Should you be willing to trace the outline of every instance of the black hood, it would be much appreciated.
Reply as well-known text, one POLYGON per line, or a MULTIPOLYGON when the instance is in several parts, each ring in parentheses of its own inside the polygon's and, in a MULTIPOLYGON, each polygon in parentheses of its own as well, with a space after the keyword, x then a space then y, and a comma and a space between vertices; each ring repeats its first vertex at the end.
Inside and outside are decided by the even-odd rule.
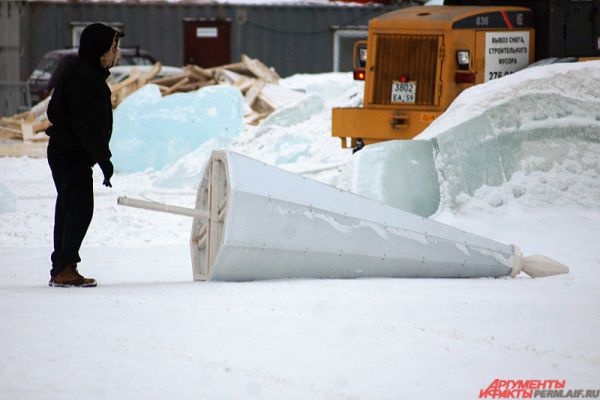
POLYGON ((111 48, 113 40, 116 36, 119 38, 125 35, 124 34, 106 25, 99 23, 93 23, 95 24, 88 25, 82 32, 80 39, 80 44, 78 52, 79 56, 93 65, 99 65, 100 57, 111 48))

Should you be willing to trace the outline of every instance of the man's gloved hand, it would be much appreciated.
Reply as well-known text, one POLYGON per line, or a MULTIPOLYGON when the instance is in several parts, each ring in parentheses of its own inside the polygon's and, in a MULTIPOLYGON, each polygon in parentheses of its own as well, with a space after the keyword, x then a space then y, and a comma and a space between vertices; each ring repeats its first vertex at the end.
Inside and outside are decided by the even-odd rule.
POLYGON ((109 160, 105 160, 98 162, 98 164, 102 171, 104 176, 103 185, 107 186, 108 187, 112 187, 110 180, 113 175, 114 169, 112 162, 109 160))

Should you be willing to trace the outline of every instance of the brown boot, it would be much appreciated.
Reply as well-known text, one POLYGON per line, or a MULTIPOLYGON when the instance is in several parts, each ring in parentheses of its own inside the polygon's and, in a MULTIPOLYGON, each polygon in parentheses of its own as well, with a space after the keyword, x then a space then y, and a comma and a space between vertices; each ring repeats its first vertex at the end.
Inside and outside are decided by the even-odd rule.
POLYGON ((93 287, 97 286, 96 279, 86 278, 79 274, 77 270, 77 264, 73 263, 68 265, 58 274, 52 278, 49 283, 49 286, 64 287, 93 287))

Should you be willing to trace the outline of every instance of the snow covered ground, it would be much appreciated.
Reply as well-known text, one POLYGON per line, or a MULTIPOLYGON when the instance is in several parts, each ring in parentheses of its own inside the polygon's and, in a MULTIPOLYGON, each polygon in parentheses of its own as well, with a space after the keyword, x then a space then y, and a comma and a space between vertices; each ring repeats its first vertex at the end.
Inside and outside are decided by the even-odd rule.
MULTIPOLYGON (((193 282, 187 245, 191 219, 116 206, 116 196, 143 197, 176 205, 193 206, 195 198, 194 172, 201 167, 204 148, 194 157, 181 160, 178 168, 116 175, 111 190, 96 184, 96 213, 83 247, 81 271, 98 279, 100 286, 94 289, 59 289, 47 287, 55 191, 45 159, 0 158, 0 352, 0 397, 8 399, 161 399, 168 396, 175 399, 333 399, 474 398, 495 379, 565 379, 569 389, 600 389, 600 285, 600 191, 591 167, 579 176, 587 189, 584 203, 566 195, 556 201, 549 186, 537 185, 541 180, 566 178, 577 189, 578 174, 560 165, 541 166, 517 182, 529 190, 526 196, 510 197, 515 181, 456 197, 456 202, 446 202, 433 219, 503 242, 519 244, 525 254, 545 254, 571 267, 569 275, 534 280, 529 278, 457 280, 393 279, 273 281, 237 283, 193 282)), ((302 105, 294 112, 303 118, 284 117, 262 127, 247 129, 228 147, 252 157, 348 189, 352 174, 345 168, 351 157, 330 134, 330 107, 359 104, 361 89, 347 73, 289 77, 282 83, 321 97, 321 107, 302 105)), ((599 162, 593 143, 589 163, 599 162)), ((591 132, 599 142, 600 131, 591 132)))

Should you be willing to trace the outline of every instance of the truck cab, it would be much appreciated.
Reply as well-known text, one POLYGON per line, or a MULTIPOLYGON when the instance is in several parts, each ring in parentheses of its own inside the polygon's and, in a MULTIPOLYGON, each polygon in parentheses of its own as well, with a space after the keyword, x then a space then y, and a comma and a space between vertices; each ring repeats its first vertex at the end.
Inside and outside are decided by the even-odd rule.
POLYGON ((471 86, 504 76, 524 68, 534 61, 535 32, 533 12, 529 8, 508 6, 426 6, 405 8, 385 14, 370 21, 366 46, 366 61, 364 45, 359 43, 355 49, 355 78, 365 77, 364 106, 360 108, 334 108, 332 114, 332 135, 341 138, 343 147, 358 149, 364 145, 386 140, 410 139, 422 132, 435 118, 443 113, 460 92, 471 86), (360 54, 364 68, 361 73, 360 54))

